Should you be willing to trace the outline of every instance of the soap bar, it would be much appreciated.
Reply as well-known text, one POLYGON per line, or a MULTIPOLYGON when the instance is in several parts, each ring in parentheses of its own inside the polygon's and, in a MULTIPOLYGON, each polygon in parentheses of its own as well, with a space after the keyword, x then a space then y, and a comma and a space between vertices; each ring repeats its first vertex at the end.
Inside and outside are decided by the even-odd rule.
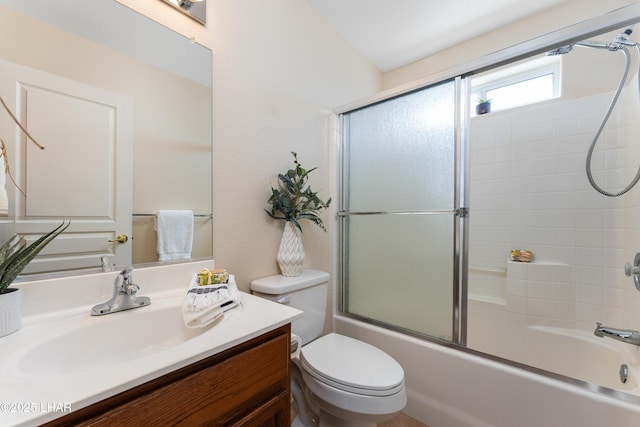
POLYGON ((511 251, 511 261, 522 262, 531 262, 533 259, 533 255, 531 251, 525 250, 521 250, 517 249, 511 251))
POLYGON ((201 286, 216 284, 228 283, 229 277, 228 272, 224 269, 213 269, 211 270, 207 269, 203 269, 198 272, 198 285, 201 286))

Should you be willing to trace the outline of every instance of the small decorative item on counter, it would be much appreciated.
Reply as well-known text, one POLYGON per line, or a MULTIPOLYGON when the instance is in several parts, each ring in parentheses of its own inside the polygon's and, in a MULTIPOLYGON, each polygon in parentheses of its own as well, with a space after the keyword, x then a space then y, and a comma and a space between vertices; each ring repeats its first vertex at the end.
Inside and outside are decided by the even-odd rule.
POLYGON ((522 262, 531 262, 533 259, 533 255, 531 251, 525 250, 521 250, 517 249, 511 251, 511 261, 522 262))
POLYGON ((229 276, 228 272, 224 269, 203 269, 198 272, 198 285, 203 286, 215 284, 228 283, 229 276))

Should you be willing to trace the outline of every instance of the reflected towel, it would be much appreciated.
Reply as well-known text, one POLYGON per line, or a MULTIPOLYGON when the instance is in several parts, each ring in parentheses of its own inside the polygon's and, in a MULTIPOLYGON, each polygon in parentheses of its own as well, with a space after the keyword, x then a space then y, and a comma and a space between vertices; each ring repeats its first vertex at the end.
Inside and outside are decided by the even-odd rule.
POLYGON ((197 274, 194 274, 185 298, 182 309, 185 326, 191 328, 204 327, 216 321, 221 318, 225 311, 237 306, 240 302, 241 297, 236 285, 234 276, 230 275, 228 283, 200 286, 198 284, 197 274))
POLYGON ((159 261, 165 261, 187 259, 191 258, 191 254, 193 241, 193 233, 194 215, 192 211, 188 210, 160 210, 156 212, 155 225, 157 236, 157 252, 159 257, 159 261))

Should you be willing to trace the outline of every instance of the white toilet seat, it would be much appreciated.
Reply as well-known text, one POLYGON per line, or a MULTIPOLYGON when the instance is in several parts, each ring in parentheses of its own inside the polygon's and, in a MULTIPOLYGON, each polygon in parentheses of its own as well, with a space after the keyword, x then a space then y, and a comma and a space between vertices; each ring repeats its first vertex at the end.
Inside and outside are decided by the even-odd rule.
POLYGON ((365 396, 378 397, 395 395, 404 389, 404 371, 397 361, 380 349, 358 340, 338 334, 330 333, 308 344, 302 348, 300 359, 301 364, 304 371, 320 382, 343 391, 365 396))

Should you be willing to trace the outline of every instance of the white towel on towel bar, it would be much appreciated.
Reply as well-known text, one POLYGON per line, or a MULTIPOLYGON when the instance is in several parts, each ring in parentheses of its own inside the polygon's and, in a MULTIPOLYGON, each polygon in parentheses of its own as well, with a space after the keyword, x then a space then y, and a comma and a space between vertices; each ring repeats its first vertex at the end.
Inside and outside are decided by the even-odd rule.
POLYGON ((192 247, 193 243, 193 233, 194 215, 192 210, 160 210, 156 212, 155 222, 155 226, 157 234, 157 251, 160 261, 166 261, 186 259, 191 258, 192 247))

